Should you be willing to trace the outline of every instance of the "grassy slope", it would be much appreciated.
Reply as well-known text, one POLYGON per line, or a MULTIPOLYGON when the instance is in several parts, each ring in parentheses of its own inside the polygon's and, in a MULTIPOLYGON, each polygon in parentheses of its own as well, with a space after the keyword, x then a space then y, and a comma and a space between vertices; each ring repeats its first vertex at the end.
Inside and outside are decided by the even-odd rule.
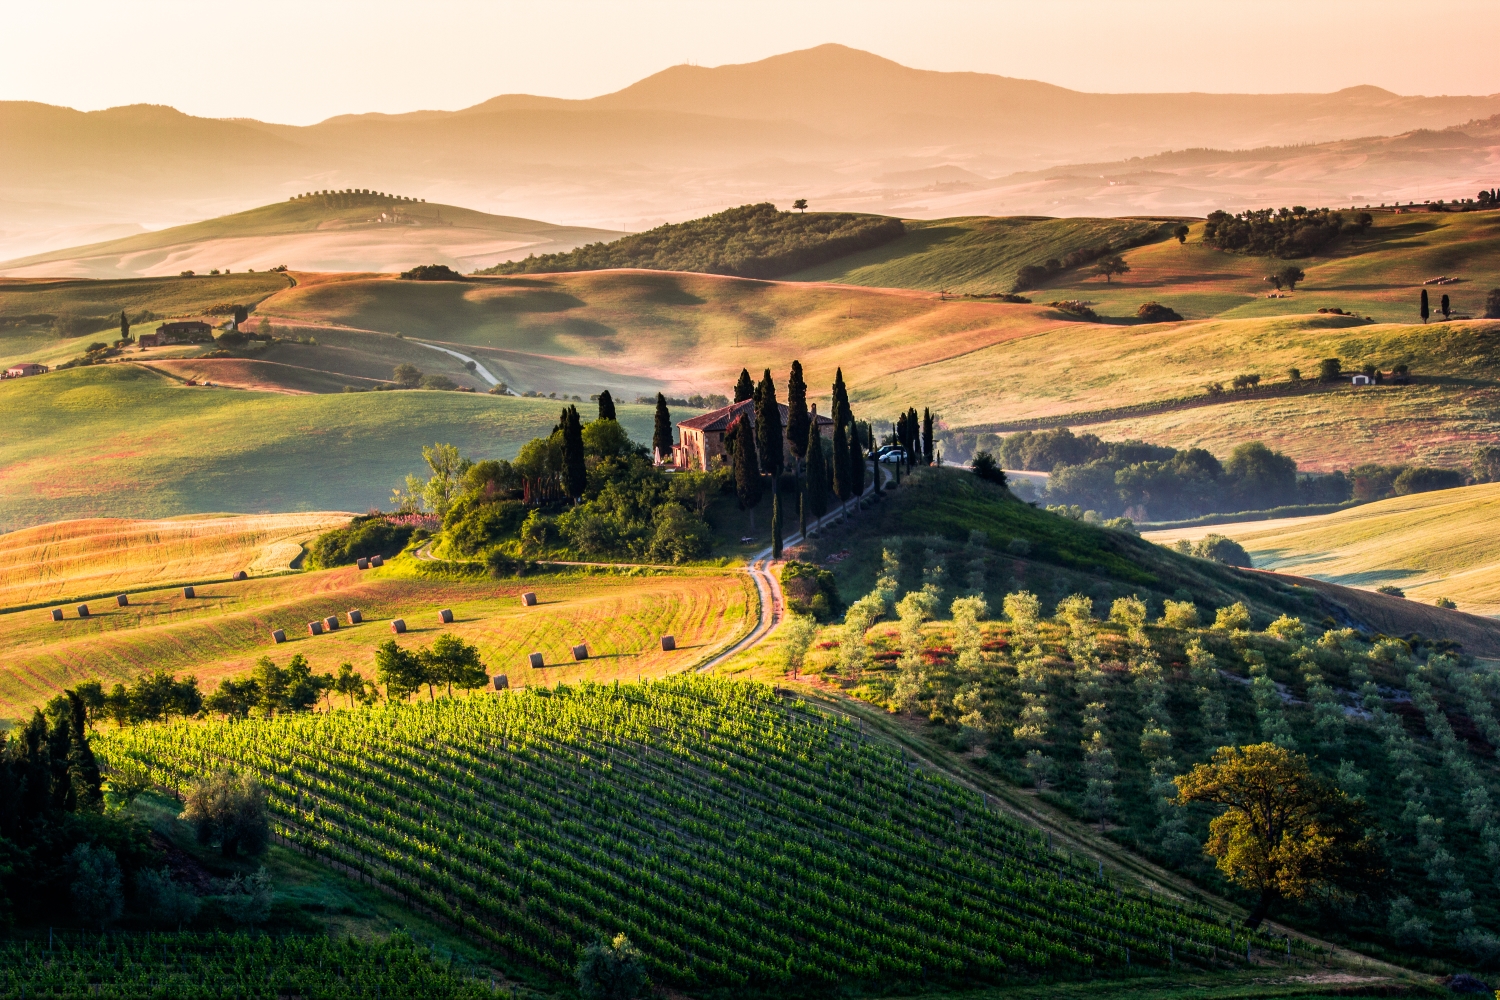
POLYGON ((1181 537, 1198 537, 1211 531, 1231 536, 1245 545, 1259 567, 1308 576, 1350 586, 1369 588, 1389 584, 1401 587, 1411 599, 1430 601, 1438 597, 1450 597, 1464 610, 1483 615, 1500 614, 1500 540, 1492 529, 1500 520, 1500 484, 1488 484, 1390 499, 1327 515, 1295 519, 1286 524, 1250 523, 1150 534, 1152 540, 1171 541, 1181 537))
MULTIPOLYGON (((154 517, 211 511, 363 510, 385 502, 406 473, 424 470, 419 447, 438 441, 451 442, 472 458, 509 457, 528 439, 548 433, 557 421, 558 402, 447 392, 394 392, 299 396, 184 387, 166 377, 135 365, 113 365, 62 372, 0 384, 0 422, 8 431, 0 446, 0 507, 7 530, 64 518, 89 516, 154 517)), ((622 405, 621 420, 636 440, 650 439, 651 408, 622 405)))
POLYGON ((304 514, 187 517, 150 521, 98 519, 59 522, 0 535, 0 608, 75 600, 97 595, 213 579, 226 579, 242 569, 254 575, 290 570, 303 554, 303 545, 325 530, 347 523, 346 514, 321 512, 304 514))
POLYGON ((1145 220, 1023 217, 968 217, 930 221, 906 221, 908 234, 885 246, 857 253, 785 276, 785 280, 831 282, 864 286, 943 290, 958 293, 1010 292, 1021 267, 1065 256, 1070 250, 1123 243, 1154 236, 1163 239, 1172 225, 1145 220))
POLYGON ((138 590, 126 608, 100 604, 89 619, 78 619, 70 606, 63 622, 52 622, 45 609, 0 613, 0 716, 10 716, 81 680, 96 677, 108 685, 156 668, 195 674, 206 690, 221 678, 241 674, 266 654, 281 663, 298 652, 319 671, 334 671, 345 661, 373 680, 373 648, 392 636, 388 621, 402 617, 410 629, 398 642, 414 649, 449 631, 478 646, 488 671, 507 674, 515 686, 655 676, 683 669, 740 633, 757 613, 758 602, 744 574, 719 570, 635 574, 576 571, 497 583, 481 576, 465 579, 431 579, 403 562, 363 573, 354 567, 200 586, 191 601, 176 590, 138 590), (332 615, 340 615, 344 627, 323 636, 310 636, 306 623, 332 615), (569 649, 580 642, 589 645, 590 659, 574 663, 569 649), (548 667, 532 671, 525 659, 530 652, 543 652, 548 667), (658 639, 666 633, 677 636, 677 652, 662 652, 658 639), (366 622, 351 627, 343 617, 350 608, 360 608, 366 622), (539 605, 525 609, 518 598, 524 590, 538 593, 539 605), (444 627, 437 620, 440 607, 453 610, 456 622, 444 627), (275 646, 269 633, 284 628, 289 642, 275 646))

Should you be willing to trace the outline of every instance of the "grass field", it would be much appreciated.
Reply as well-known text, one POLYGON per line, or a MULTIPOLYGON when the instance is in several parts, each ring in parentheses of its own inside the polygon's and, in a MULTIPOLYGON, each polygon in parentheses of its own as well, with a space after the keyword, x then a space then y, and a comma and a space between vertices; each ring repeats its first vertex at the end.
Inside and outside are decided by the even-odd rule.
POLYGON ((157 668, 195 674, 206 691, 222 678, 245 672, 263 655, 281 664, 299 652, 319 671, 332 671, 347 661, 373 681, 373 650, 392 635, 389 620, 402 617, 409 629, 397 642, 415 648, 448 631, 479 647, 487 671, 507 674, 515 686, 657 676, 687 667, 749 627, 758 613, 757 597, 745 574, 725 570, 625 572, 570 571, 507 581, 432 579, 394 564, 364 573, 352 567, 199 586, 192 600, 175 590, 136 590, 127 607, 96 601, 89 619, 79 619, 69 605, 63 622, 52 622, 46 609, 0 613, 0 714, 8 718, 83 679, 97 678, 109 685, 157 668), (344 626, 329 635, 310 636, 307 622, 337 614, 344 626), (543 652, 548 667, 533 671, 526 662, 529 652, 543 652), (343 616, 351 607, 362 610, 366 622, 351 627, 343 616), (574 663, 569 648, 587 643, 591 657, 574 663), (663 652, 658 640, 667 633, 676 636, 677 651, 663 652), (520 593, 537 592, 538 606, 522 607, 520 593), (438 610, 452 609, 456 622, 441 626, 438 610), (273 645, 270 631, 284 628, 288 642, 273 645))
MULTIPOLYGON (((419 391, 317 395, 291 395, 184 386, 165 376, 135 365, 113 364, 0 383, 0 422, 8 429, 0 447, 0 529, 13 529, 68 518, 107 516, 156 518, 188 513, 362 510, 385 503, 406 473, 426 470, 419 449, 436 441, 454 443, 470 458, 511 457, 529 438, 550 433, 562 404, 557 401, 450 392, 419 391)), ((631 405, 619 407, 620 419, 636 440, 649 440, 652 408, 631 405)))
POLYGON ((0 609, 69 600, 169 584, 226 579, 241 569, 255 576, 290 570, 303 554, 303 546, 322 532, 347 522, 347 514, 321 513, 236 516, 193 516, 151 521, 94 519, 54 523, 0 535, 0 609))
POLYGON ((1176 220, 1009 217, 969 217, 931 221, 907 220, 907 234, 889 244, 785 276, 784 280, 806 281, 977 294, 1010 292, 1021 267, 1061 258, 1074 249, 1119 246, 1127 242, 1165 239, 1176 220))
POLYGON ((1410 600, 1429 602, 1444 596, 1456 602, 1460 610, 1483 615, 1500 615, 1500 539, 1493 527, 1500 523, 1500 484, 1487 484, 1389 499, 1328 515, 1277 522, 1247 523, 1148 533, 1149 540, 1167 542, 1215 532, 1235 538, 1249 550, 1256 566, 1367 589, 1385 585, 1398 586, 1410 600))

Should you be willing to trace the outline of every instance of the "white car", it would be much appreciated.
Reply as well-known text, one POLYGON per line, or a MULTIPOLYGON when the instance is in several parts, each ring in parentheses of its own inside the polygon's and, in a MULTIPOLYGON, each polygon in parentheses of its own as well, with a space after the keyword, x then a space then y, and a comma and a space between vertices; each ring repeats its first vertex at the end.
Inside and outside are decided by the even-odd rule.
POLYGON ((899 446, 888 446, 877 452, 877 460, 884 464, 888 464, 907 463, 908 459, 904 449, 899 446))

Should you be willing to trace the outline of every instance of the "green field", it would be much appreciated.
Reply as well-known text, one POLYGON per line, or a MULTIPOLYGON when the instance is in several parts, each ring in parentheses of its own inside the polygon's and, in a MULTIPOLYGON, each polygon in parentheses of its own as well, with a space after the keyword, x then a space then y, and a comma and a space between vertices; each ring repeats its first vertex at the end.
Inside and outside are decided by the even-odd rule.
MULTIPOLYGON (((13 529, 60 519, 91 516, 156 517, 213 511, 276 512, 307 510, 362 510, 385 503, 406 474, 423 470, 420 448, 435 441, 454 443, 470 458, 512 457, 525 441, 551 432, 561 405, 556 401, 449 392, 418 391, 296 396, 199 387, 191 389, 141 366, 119 364, 78 369, 0 383, 0 420, 8 429, 0 448, 0 529, 13 529)), ((636 439, 650 439, 651 407, 620 406, 620 420, 636 439)))
POLYGON ((786 275, 783 280, 842 283, 852 285, 946 291, 958 294, 991 294, 1011 292, 1019 269, 1030 264, 1040 265, 1050 258, 1060 259, 1073 250, 1165 239, 1177 220, 1117 219, 1057 219, 1038 217, 969 217, 929 221, 907 220, 907 234, 885 246, 852 254, 822 265, 786 275))
POLYGON ((495 697, 229 724, 182 724, 121 730, 94 741, 111 766, 134 762, 168 788, 201 774, 202 763, 224 754, 266 781, 278 831, 303 849, 385 883, 513 957, 524 957, 560 980, 568 978, 582 944, 623 931, 641 948, 656 984, 676 990, 768 993, 852 985, 972 985, 1043 973, 1066 978, 1111 977, 1172 966, 1233 967, 1249 942, 1268 957, 1284 952, 1282 941, 1221 924, 1212 912, 1099 879, 1088 860, 1050 849, 1041 834, 1006 819, 979 793, 915 766, 886 742, 867 740, 852 720, 778 698, 768 687, 677 677, 648 685, 583 686, 495 697))
POLYGON ((1500 615, 1500 540, 1491 528, 1500 521, 1500 483, 1397 497, 1324 516, 1148 533, 1150 539, 1165 543, 1181 538, 1194 538, 1211 531, 1233 537, 1248 549, 1257 566, 1363 588, 1391 585, 1402 589, 1410 599, 1428 602, 1447 596, 1462 610, 1481 615, 1500 615))

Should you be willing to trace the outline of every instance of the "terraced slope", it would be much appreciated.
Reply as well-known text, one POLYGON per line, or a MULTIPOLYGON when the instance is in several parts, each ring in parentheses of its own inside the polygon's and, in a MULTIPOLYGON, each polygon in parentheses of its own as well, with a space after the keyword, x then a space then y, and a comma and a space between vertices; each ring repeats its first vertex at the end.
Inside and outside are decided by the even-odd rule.
POLYGON ((575 688, 227 724, 181 724, 113 731, 94 742, 109 766, 141 765, 156 782, 174 787, 228 762, 257 774, 267 785, 278 832, 307 851, 362 872, 560 978, 569 976, 581 945, 623 931, 641 948, 659 987, 763 992, 854 983, 993 982, 1022 972, 1106 976, 1177 963, 1217 966, 1244 960, 1245 932, 1102 882, 1085 860, 1052 852, 1041 835, 1003 819, 982 796, 913 767, 889 744, 866 740, 855 723, 779 698, 767 687, 682 676, 654 684, 575 688))

